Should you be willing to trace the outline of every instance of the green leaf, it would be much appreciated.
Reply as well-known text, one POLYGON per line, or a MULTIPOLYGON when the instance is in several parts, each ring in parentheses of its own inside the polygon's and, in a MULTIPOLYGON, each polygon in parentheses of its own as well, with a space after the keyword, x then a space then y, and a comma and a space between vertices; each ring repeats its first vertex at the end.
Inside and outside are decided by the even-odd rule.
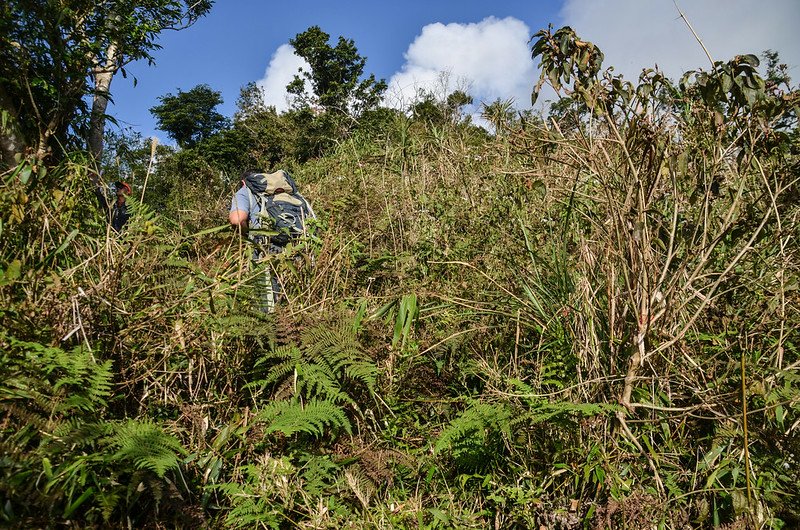
POLYGON ((724 74, 720 76, 720 79, 722 87, 722 91, 725 93, 729 93, 733 85, 733 79, 729 74, 724 74))
POLYGON ((433 507, 429 509, 429 513, 431 513, 436 521, 438 521, 445 525, 449 525, 451 521, 447 514, 441 510, 433 507))
POLYGON ((203 230, 199 232, 190 235, 187 237, 194 238, 201 237, 201 236, 213 234, 221 231, 230 229, 230 225, 226 223, 226 224, 221 225, 203 230))
POLYGON ((757 56, 752 54, 747 54, 739 56, 740 61, 746 64, 748 64, 754 67, 759 67, 760 62, 757 56))
POLYGON ((32 171, 30 167, 29 166, 22 169, 22 170, 19 174, 19 179, 22 184, 27 184, 30 178, 31 173, 32 171))
POLYGON ((782 405, 777 405, 775 409, 776 422, 781 429, 785 428, 784 427, 784 423, 785 413, 784 409, 782 405))
POLYGON ((76 236, 79 232, 78 229, 73 229, 68 235, 67 237, 58 248, 51 256, 51 257, 59 254, 65 250, 70 243, 76 236))
POLYGON ((43 469, 46 477, 49 480, 51 480, 53 476, 53 472, 52 465, 50 461, 46 456, 42 460, 43 469))
POLYGON ((89 498, 94 494, 94 487, 90 487, 85 491, 72 503, 65 509, 63 516, 66 519, 70 518, 73 513, 89 498))
POLYGON ((9 264, 4 272, 0 268, 0 285, 4 285, 12 282, 18 279, 21 275, 21 263, 19 259, 14 260, 9 264))

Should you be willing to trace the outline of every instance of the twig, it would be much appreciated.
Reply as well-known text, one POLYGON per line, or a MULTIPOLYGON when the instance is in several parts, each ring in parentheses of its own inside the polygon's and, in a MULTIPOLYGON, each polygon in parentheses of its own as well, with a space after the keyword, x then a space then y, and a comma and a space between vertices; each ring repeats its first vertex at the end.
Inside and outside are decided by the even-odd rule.
POLYGON ((479 327, 462 330, 458 332, 454 333, 443 339, 419 353, 415 357, 421 356, 425 354, 451 339, 469 332, 485 330, 490 328, 490 326, 479 326, 479 327))
POLYGON ((741 375, 742 409, 744 457, 745 463, 745 471, 748 508, 751 506, 752 498, 751 486, 749 449, 747 413, 746 375, 745 366, 745 351, 741 351, 741 375))
POLYGON ((714 67, 714 61, 709 52, 698 35, 695 31, 688 19, 678 6, 677 1, 673 0, 673 2, 681 18, 682 18, 705 53, 711 64, 712 68, 714 67))
POLYGON ((151 147, 150 158, 142 190, 141 195, 140 202, 144 202, 144 197, 146 189, 149 176, 152 170, 153 163, 155 158, 156 150, 157 144, 158 146, 158 141, 156 137, 151 137, 151 147))

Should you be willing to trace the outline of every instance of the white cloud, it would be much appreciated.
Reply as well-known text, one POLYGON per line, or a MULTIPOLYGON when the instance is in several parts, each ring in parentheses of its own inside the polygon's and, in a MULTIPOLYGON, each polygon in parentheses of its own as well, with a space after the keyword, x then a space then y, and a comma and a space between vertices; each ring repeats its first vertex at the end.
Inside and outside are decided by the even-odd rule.
MULTIPOLYGON (((702 68, 707 70, 711 67, 704 51, 680 16, 673 0, 566 0, 561 12, 563 24, 571 26, 580 37, 594 42, 605 54, 604 67, 613 66, 615 73, 624 75, 627 80, 635 81, 643 68, 650 68, 657 64, 668 76, 676 80, 687 70, 702 68)), ((766 48, 779 51, 781 60, 790 66, 790 74, 796 82, 800 76, 800 32, 796 31, 800 23, 800 3, 796 0, 771 0, 767 2, 755 2, 751 0, 678 0, 678 5, 715 61, 726 61, 739 54, 750 53, 760 56, 766 48)))
POLYGON ((535 71, 528 44, 531 33, 528 27, 521 21, 511 17, 500 19, 489 17, 478 23, 464 24, 453 23, 449 24, 436 23, 425 26, 405 53, 405 63, 399 72, 390 77, 386 100, 387 105, 401 108, 413 101, 418 89, 425 89, 437 95, 457 89, 465 90, 473 97, 476 103, 513 98, 521 109, 530 106, 530 91, 536 80, 535 71))
POLYGON ((299 68, 310 70, 308 63, 302 58, 296 55, 292 46, 288 44, 282 44, 272 56, 263 78, 255 83, 264 89, 265 95, 265 104, 274 106, 278 112, 286 111, 289 107, 289 97, 286 91, 286 87, 297 73, 299 68))

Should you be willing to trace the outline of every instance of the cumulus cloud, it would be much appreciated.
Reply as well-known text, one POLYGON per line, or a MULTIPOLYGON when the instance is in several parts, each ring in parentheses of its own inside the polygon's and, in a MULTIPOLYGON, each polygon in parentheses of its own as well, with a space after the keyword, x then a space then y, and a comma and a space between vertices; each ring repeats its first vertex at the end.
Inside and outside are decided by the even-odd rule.
MULTIPOLYGON (((643 68, 651 68, 656 65, 670 77, 677 80, 685 71, 698 68, 709 69, 711 65, 704 51, 680 16, 673 0, 566 0, 561 13, 563 23, 572 27, 580 37, 594 42, 605 54, 604 67, 613 66, 615 73, 624 75, 627 80, 635 81, 643 68)), ((715 61, 728 60, 736 55, 748 53, 759 55, 766 49, 778 51, 782 62, 790 66, 790 74, 796 82, 800 74, 798 67, 800 63, 800 3, 796 0, 772 0, 768 2, 754 2, 750 0, 679 0, 678 5, 715 61)))
POLYGON ((422 89, 440 96, 459 88, 470 94, 476 102, 514 98, 520 109, 530 105, 530 91, 535 82, 535 70, 528 43, 531 34, 529 28, 521 21, 511 17, 500 19, 489 17, 478 23, 462 24, 453 23, 449 24, 436 23, 425 26, 404 54, 405 62, 400 71, 391 77, 385 104, 401 108, 413 101, 418 91, 422 89))
POLYGON ((266 105, 274 105, 278 113, 289 109, 289 97, 286 91, 286 87, 296 74, 300 68, 310 70, 308 63, 302 58, 296 55, 292 46, 287 43, 279 47, 272 56, 263 78, 255 83, 264 89, 266 105))

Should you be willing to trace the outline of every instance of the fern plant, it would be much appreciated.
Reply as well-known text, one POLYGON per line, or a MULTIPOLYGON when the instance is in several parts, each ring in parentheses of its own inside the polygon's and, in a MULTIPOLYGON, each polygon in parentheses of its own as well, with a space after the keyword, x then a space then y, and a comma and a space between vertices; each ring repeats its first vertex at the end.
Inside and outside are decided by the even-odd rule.
POLYGON ((288 522, 302 527, 315 528, 335 528, 353 516, 352 504, 348 495, 351 490, 360 499, 367 500, 374 488, 366 478, 356 476, 352 469, 344 469, 329 456, 300 453, 293 459, 265 454, 258 456, 251 462, 238 467, 229 481, 208 486, 208 490, 219 496, 219 506, 226 508, 222 516, 221 526, 228 528, 284 528, 288 522))
POLYGON ((225 526, 232 528, 250 528, 257 527, 278 529, 285 518, 285 512, 292 509, 293 497, 296 492, 294 483, 295 467, 285 458, 274 458, 265 454, 258 463, 244 465, 238 468, 239 475, 236 480, 208 486, 209 491, 220 493, 226 500, 228 507, 224 517, 225 526))
POLYGON ((255 364, 257 373, 265 371, 265 375, 248 384, 251 389, 273 389, 276 396, 295 395, 303 398, 328 400, 334 403, 357 406, 357 397, 361 389, 367 390, 370 394, 374 392, 377 370, 375 363, 364 354, 353 327, 344 322, 332 325, 321 324, 304 329, 300 336, 300 344, 291 344, 278 347, 262 356, 255 364))
POLYGON ((374 363, 364 354, 353 327, 344 321, 333 325, 321 324, 304 329, 300 335, 300 344, 291 344, 280 346, 262 356, 255 364, 256 372, 264 375, 245 385, 258 395, 268 389, 272 390, 273 401, 260 407, 255 419, 265 425, 266 433, 279 432, 287 436, 302 433, 319 439, 327 429, 352 433, 352 426, 344 407, 352 407, 359 411, 358 399, 364 389, 371 394, 374 390, 377 368, 374 363))
POLYGON ((328 427, 334 431, 341 429, 350 434, 352 433, 351 425, 343 409, 334 402, 326 400, 312 400, 306 403, 295 400, 289 401, 276 401, 265 406, 258 411, 255 417, 255 422, 262 422, 266 424, 265 433, 281 432, 286 436, 291 436, 297 433, 305 433, 316 438, 322 437, 328 427))
POLYGON ((435 453, 447 452, 452 455, 457 469, 463 472, 485 471, 506 452, 506 444, 511 434, 514 411, 508 404, 501 402, 496 403, 472 401, 462 413, 447 424, 437 438, 434 445, 435 453))
MULTIPOLYGON (((0 406, 3 416, 0 440, 5 456, 0 462, 0 495, 4 500, 6 517, 10 523, 24 519, 33 524, 41 518, 51 521, 67 520, 80 513, 87 521, 109 521, 121 511, 128 512, 144 494, 154 499, 163 495, 167 471, 178 469, 184 449, 176 438, 148 420, 127 420, 122 423, 107 419, 108 403, 112 395, 112 367, 110 361, 99 361, 91 350, 81 346, 70 351, 2 335, 0 341, 4 346, 1 360, 0 406)), ((147 517, 147 510, 142 509, 140 515, 147 517)))
POLYGON ((153 471, 160 479, 168 471, 177 469, 180 464, 180 455, 186 454, 186 450, 175 436, 165 433, 163 429, 148 419, 142 420, 128 420, 114 427, 110 435, 102 441, 110 449, 115 450, 111 460, 121 462, 132 462, 136 468, 153 471))

